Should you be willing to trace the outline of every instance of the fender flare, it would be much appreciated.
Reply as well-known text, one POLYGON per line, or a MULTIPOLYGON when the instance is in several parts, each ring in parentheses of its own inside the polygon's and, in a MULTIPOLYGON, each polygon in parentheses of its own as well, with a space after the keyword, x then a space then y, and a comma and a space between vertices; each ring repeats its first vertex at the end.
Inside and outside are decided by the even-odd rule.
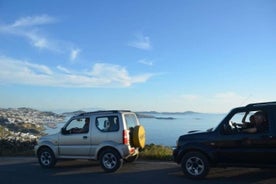
POLYGON ((39 150, 44 147, 46 147, 50 148, 53 152, 56 158, 57 158, 59 157, 58 146, 49 141, 45 141, 43 142, 38 145, 37 146, 35 153, 37 156, 39 151, 39 150))
MULTIPOLYGON (((98 160, 101 152, 105 149, 113 149, 117 151, 120 155, 123 158, 125 154, 123 153, 122 149, 118 148, 118 145, 111 141, 106 141, 108 142, 104 142, 99 146, 98 147, 96 150, 96 160, 98 160)), ((124 146, 126 145, 122 145, 120 146, 124 146)))
POLYGON ((192 152, 196 151, 200 152, 206 156, 209 159, 210 163, 215 163, 217 160, 217 154, 215 150, 209 146, 203 144, 197 143, 188 143, 190 144, 183 145, 178 154, 177 157, 176 161, 179 163, 180 163, 184 155, 189 152, 194 151, 192 152))

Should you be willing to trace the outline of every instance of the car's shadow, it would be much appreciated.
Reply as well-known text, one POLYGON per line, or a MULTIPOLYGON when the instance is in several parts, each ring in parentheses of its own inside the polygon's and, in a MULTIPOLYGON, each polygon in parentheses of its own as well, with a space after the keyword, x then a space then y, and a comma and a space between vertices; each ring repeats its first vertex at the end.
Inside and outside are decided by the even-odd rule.
POLYGON ((53 170, 52 168, 53 175, 58 176, 74 177, 72 176, 84 176, 81 181, 92 177, 101 183, 129 183, 130 180, 132 184, 151 183, 205 183, 209 184, 218 183, 229 183, 233 184, 244 183, 276 183, 276 170, 269 169, 247 168, 211 168, 209 175, 205 179, 197 180, 188 179, 182 172, 180 166, 173 163, 167 162, 141 161, 130 163, 125 163, 122 168, 118 171, 114 173, 105 173, 101 168, 99 163, 95 161, 83 161, 72 160, 70 161, 66 161, 60 162, 53 170))
POLYGON ((130 183, 133 184, 149 184, 156 183, 160 184, 173 183, 199 183, 204 184, 229 183, 233 184, 246 183, 276 183, 276 170, 266 170, 250 168, 216 168, 212 169, 207 177, 201 180, 192 180, 185 177, 181 170, 180 166, 172 162, 139 161, 132 163, 124 164, 120 170, 114 173, 104 173, 98 162, 94 161, 80 160, 61 161, 57 163, 56 167, 49 169, 42 169, 36 160, 32 160, 28 162, 8 163, 0 165, 0 173, 1 183, 5 183, 14 184, 18 183, 35 184, 53 183, 80 184, 84 183, 103 184, 126 184, 130 183))
POLYGON ((274 169, 269 169, 249 168, 225 168, 227 169, 221 168, 213 168, 205 180, 210 181, 213 183, 221 182, 226 183, 236 183, 234 184, 241 183, 272 183, 276 183, 276 170, 274 169))

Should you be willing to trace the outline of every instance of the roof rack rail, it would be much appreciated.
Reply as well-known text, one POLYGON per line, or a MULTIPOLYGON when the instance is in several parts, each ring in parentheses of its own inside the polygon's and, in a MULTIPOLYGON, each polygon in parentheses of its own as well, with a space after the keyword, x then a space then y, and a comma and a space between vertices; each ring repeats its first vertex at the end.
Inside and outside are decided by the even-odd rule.
POLYGON ((91 115, 94 114, 101 114, 102 113, 103 114, 112 113, 127 112, 132 112, 129 110, 100 110, 98 111, 86 112, 78 114, 77 116, 91 115))
POLYGON ((253 103, 246 105, 246 107, 259 106, 272 105, 276 105, 276 101, 271 101, 273 102, 263 102, 257 103, 253 103))

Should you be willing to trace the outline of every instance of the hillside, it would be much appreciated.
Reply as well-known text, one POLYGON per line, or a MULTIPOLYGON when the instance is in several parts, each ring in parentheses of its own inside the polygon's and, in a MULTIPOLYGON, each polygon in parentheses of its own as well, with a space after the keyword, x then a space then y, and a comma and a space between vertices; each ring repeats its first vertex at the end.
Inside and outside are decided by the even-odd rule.
POLYGON ((52 125, 61 121, 63 121, 63 116, 50 112, 44 112, 29 108, 7 108, 9 109, 0 108, 0 155, 12 154, 15 153, 20 152, 20 150, 27 150, 31 151, 36 143, 37 139, 43 134, 44 127, 48 125, 52 125))

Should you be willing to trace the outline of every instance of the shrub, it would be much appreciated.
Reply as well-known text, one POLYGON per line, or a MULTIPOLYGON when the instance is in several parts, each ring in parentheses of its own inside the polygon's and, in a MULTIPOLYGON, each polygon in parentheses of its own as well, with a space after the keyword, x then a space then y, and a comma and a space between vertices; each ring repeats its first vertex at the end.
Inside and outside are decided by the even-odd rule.
POLYGON ((36 144, 36 140, 30 141, 11 140, 10 140, 0 139, 0 156, 33 156, 34 154, 34 147, 36 144))
POLYGON ((140 158, 144 159, 157 160, 166 160, 164 161, 172 160, 172 148, 167 146, 151 144, 150 145, 146 145, 145 148, 142 149, 140 153, 140 158))

